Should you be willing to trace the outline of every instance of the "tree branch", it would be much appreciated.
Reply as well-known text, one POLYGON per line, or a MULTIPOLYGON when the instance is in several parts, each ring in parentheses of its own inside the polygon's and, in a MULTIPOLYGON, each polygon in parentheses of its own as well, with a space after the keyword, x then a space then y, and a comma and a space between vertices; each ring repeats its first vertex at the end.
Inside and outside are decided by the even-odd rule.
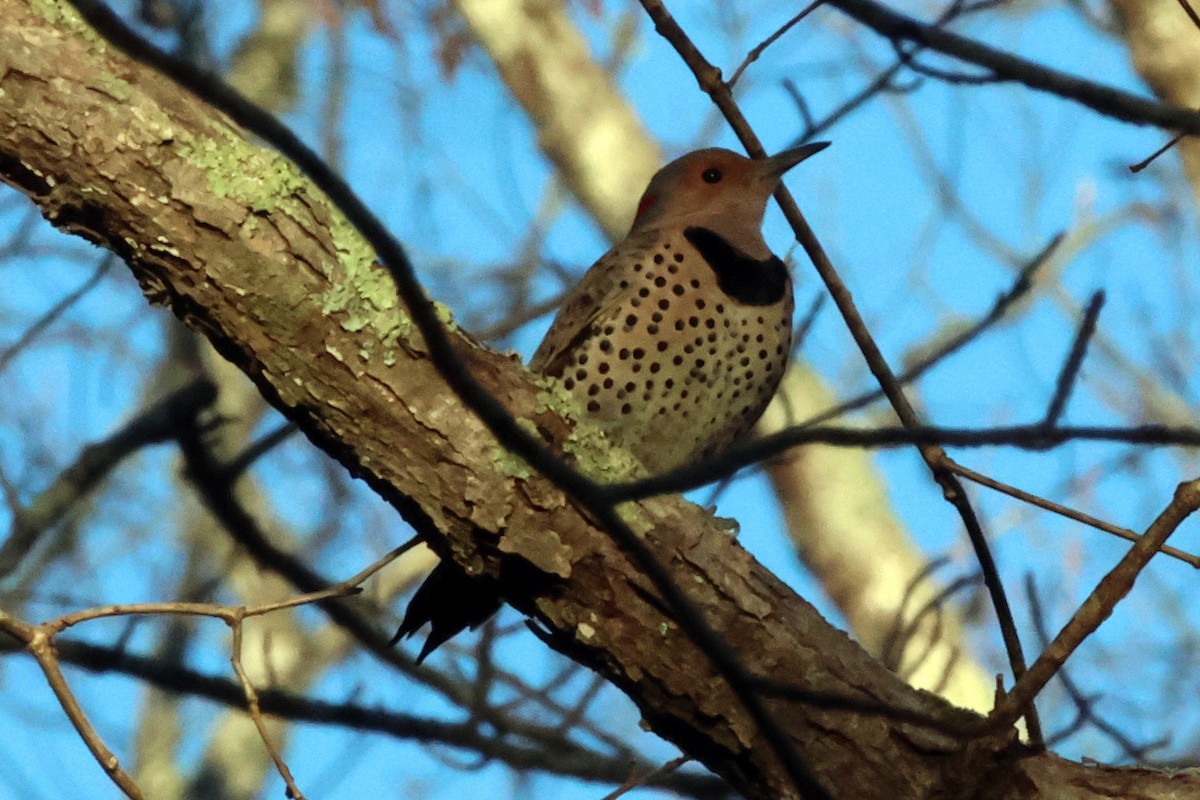
POLYGON ((1170 106, 1111 87, 1061 72, 988 46, 935 25, 926 24, 871 0, 826 0, 826 4, 836 8, 890 40, 912 42, 989 70, 997 81, 1011 81, 1079 103, 1105 116, 1137 124, 1157 126, 1200 136, 1200 112, 1170 106))
MULTIPOLYGON (((465 568, 512 578, 514 604, 536 617, 555 646, 606 676, 634 699, 649 725, 755 799, 798 796, 762 730, 692 633, 683 631, 659 590, 585 509, 509 454, 442 379, 429 340, 415 329, 413 305, 397 308, 393 287, 339 212, 287 162, 243 140, 219 113, 98 41, 64 5, 0 0, 0 177, 24 191, 55 224, 113 249, 125 259, 147 293, 210 337, 307 436, 361 477, 465 568), (106 147, 119 130, 122 148, 106 147), (86 128, 63 122, 87 118, 86 128)), ((967 727, 983 721, 907 686, 866 654, 745 553, 705 512, 675 498, 621 506, 621 517, 662 560, 671 577, 752 676, 784 676, 796 690, 877 703, 967 727)), ((1052 787, 1086 780, 1096 793, 1132 772, 1087 770, 1045 754, 1030 757, 1009 729, 964 742, 919 724, 817 706, 780 696, 763 702, 822 784, 863 799, 991 794, 1016 797, 1032 781, 1052 787)), ((474 347, 451 329, 446 340, 501 408, 550 441, 568 442, 577 465, 602 472, 614 455, 584 424, 570 425, 571 408, 508 359, 474 347)), ((1167 780, 1136 773, 1147 792, 1168 790, 1167 780)), ((1192 778, 1174 776, 1168 787, 1175 792, 1192 778)))

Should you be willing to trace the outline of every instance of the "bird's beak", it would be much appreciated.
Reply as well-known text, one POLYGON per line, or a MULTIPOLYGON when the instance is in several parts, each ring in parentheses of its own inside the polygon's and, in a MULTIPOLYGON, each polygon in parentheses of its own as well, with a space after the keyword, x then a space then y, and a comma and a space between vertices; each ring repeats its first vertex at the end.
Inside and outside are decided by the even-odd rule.
POLYGON ((831 144, 827 140, 809 143, 783 151, 765 159, 763 164, 765 176, 778 179, 788 170, 815 154, 823 150, 831 144))

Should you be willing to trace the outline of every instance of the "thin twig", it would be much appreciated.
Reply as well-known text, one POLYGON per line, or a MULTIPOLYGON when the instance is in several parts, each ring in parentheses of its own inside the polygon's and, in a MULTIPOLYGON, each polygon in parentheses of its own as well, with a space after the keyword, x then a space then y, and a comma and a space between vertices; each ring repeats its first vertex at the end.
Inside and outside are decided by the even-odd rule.
POLYGON ((631 777, 619 788, 604 796, 601 800, 616 800, 635 789, 646 785, 648 781, 656 777, 670 773, 692 760, 689 756, 680 756, 665 763, 648 773, 635 777, 631 777))
MULTIPOLYGON (((989 310, 973 323, 927 352, 896 377, 897 381, 903 386, 908 385, 951 356, 977 339, 983 334, 1006 318, 1011 310, 1030 293, 1037 283, 1037 273, 1052 260, 1065 237, 1065 233, 1060 232, 1055 234, 1043 248, 1020 268, 1012 285, 998 296, 989 310)), ((874 389, 842 402, 801 423, 800 427, 812 426, 841 416, 868 405, 885 396, 881 389, 874 389)))
POLYGON ((239 619, 232 626, 232 642, 230 656, 230 662, 243 691, 247 711, 269 756, 287 787, 286 796, 295 800, 304 800, 304 795, 296 784, 293 776, 274 743, 267 728, 262 713, 257 692, 245 671, 242 661, 243 619, 239 619))
MULTIPOLYGON (((285 720, 339 726, 356 731, 381 734, 400 739, 472 751, 489 760, 508 764, 517 770, 539 769, 551 773, 610 784, 626 779, 631 769, 648 773, 654 766, 626 749, 606 755, 563 738, 555 727, 525 724, 517 718, 489 719, 486 726, 463 722, 448 722, 346 701, 332 702, 275 688, 259 690, 260 704, 264 712, 285 720)), ((194 670, 166 658, 135 655, 118 646, 103 647, 69 639, 56 639, 56 650, 61 661, 95 673, 125 675, 170 693, 199 698, 238 710, 244 708, 244 693, 237 681, 194 670)), ((709 798, 730 797, 729 784, 710 774, 683 773, 654 780, 652 785, 669 789, 682 795, 709 798)), ((6 637, 0 634, 0 652, 10 651, 6 637)), ((13 628, 0 618, 0 632, 13 628)))
POLYGON ((1177 0, 1178 3, 1187 15, 1197 29, 1200 29, 1200 17, 1187 0, 1177 0))
POLYGON ((46 678, 47 682, 70 721, 95 759, 113 782, 132 800, 141 800, 144 796, 131 776, 121 767, 119 759, 106 746, 75 697, 62 673, 53 642, 53 633, 42 626, 33 626, 22 622, 0 609, 0 630, 23 643, 27 651, 34 657, 46 678))
POLYGON ((62 615, 42 624, 51 636, 85 622, 106 618, 139 615, 162 615, 166 614, 209 617, 219 619, 232 627, 244 619, 268 614, 277 611, 321 602, 338 597, 350 596, 361 592, 360 584, 413 546, 418 540, 414 539, 397 547, 354 576, 329 588, 280 601, 252 606, 233 606, 202 602, 168 601, 102 605, 62 615))
POLYGON ((917 60, 917 54, 924 48, 908 45, 899 40, 891 40, 890 42, 901 64, 919 75, 934 78, 943 82, 955 85, 981 86, 999 82, 1002 80, 993 70, 982 73, 967 73, 943 69, 924 64, 917 60))
POLYGON ((231 662, 246 699, 246 707, 272 760, 288 788, 288 796, 301 800, 303 796, 269 735, 262 717, 257 693, 242 667, 241 658, 242 628, 245 619, 279 610, 357 593, 360 584, 412 546, 414 541, 393 550, 351 578, 325 590, 279 602, 250 607, 228 606, 210 603, 184 602, 155 602, 107 605, 65 614, 37 626, 25 626, 26 636, 11 617, 0 610, 0 627, 26 641, 26 648, 37 660, 65 711, 93 754, 116 784, 132 798, 142 797, 136 786, 120 767, 117 759, 103 744, 75 699, 61 673, 53 644, 54 637, 66 629, 87 621, 120 616, 178 614, 217 618, 229 625, 233 633, 231 662))
POLYGON ((288 421, 253 442, 242 452, 232 459, 226 466, 228 477, 231 482, 240 476, 265 454, 298 432, 299 428, 294 422, 288 421))
MULTIPOLYGON (((1164 746, 1170 741, 1167 737, 1142 745, 1137 745, 1116 727, 1100 717, 1092 707, 1094 700, 1085 696, 1075 684, 1066 670, 1062 669, 1056 674, 1071 701, 1076 706, 1077 720, 1070 727, 1071 734, 1088 722, 1113 739, 1131 760, 1144 762, 1153 750, 1164 746)), ((1025 574, 1025 592, 1030 608, 1030 615, 1042 649, 1047 647, 1050 642, 1045 616, 1032 574, 1025 574)), ((1063 731, 1047 739, 1051 742, 1066 738, 1063 731)))
POLYGON ((1095 331, 1098 317, 1105 300, 1105 293, 1101 290, 1094 293, 1088 303, 1071 349, 1056 382, 1056 388, 1042 425, 1050 427, 1056 424, 1064 411, 1072 390, 1076 384, 1080 368, 1089 343, 1095 331))
POLYGON ((1139 173, 1165 153, 1177 145, 1187 134, 1177 134, 1171 138, 1168 142, 1155 151, 1149 156, 1141 161, 1131 165, 1127 168, 1133 173, 1139 173))
MULTIPOLYGON (((1141 535, 1131 530, 1114 525, 1082 512, 1019 489, 1013 486, 983 475, 956 462, 951 468, 959 475, 973 482, 1010 496, 1027 503, 1131 542, 1141 541, 1141 535)), ((1161 549, 1162 553, 1177 559, 1195 568, 1200 568, 1200 557, 1165 544, 1161 549)))
POLYGON ((905 649, 915 637, 924 619, 931 614, 936 616, 935 631, 924 637, 926 641, 925 652, 916 654, 909 653, 912 665, 909 672, 916 669, 928 655, 940 640, 942 608, 952 596, 964 590, 978 585, 980 578, 976 575, 958 578, 942 588, 924 602, 920 608, 906 621, 902 615, 903 607, 900 608, 885 645, 880 651, 885 657, 885 663, 903 677, 908 677, 902 671, 905 649))
POLYGON ((826 1, 824 0, 813 0, 812 3, 789 20, 748 53, 744 60, 736 69, 728 82, 730 89, 734 87, 743 73, 751 64, 757 60, 768 47, 780 38, 789 30, 826 1))
POLYGON ((1012 725, 1071 655, 1112 613, 1118 603, 1128 594, 1140 573, 1180 524, 1200 506, 1200 479, 1179 484, 1172 500, 1139 540, 1110 572, 1105 575, 1058 634, 988 717, 988 723, 996 729, 1003 729, 1012 725))
POLYGON ((721 458, 698 463, 693 467, 631 482, 608 484, 602 491, 602 496, 613 502, 631 501, 661 494, 678 493, 703 486, 734 471, 776 456, 793 447, 816 444, 845 447, 892 448, 906 445, 927 444, 960 447, 1012 447, 1037 451, 1045 451, 1073 441, 1095 441, 1200 447, 1200 427, 1153 424, 1134 426, 1059 426, 1048 428, 1040 423, 975 429, 925 426, 911 428, 891 426, 868 429, 843 426, 796 427, 730 448, 721 458))
POLYGON ((200 379, 183 386, 144 409, 113 435, 84 447, 75 460, 55 478, 53 482, 25 505, 20 504, 18 495, 6 486, 12 517, 10 528, 0 547, 0 579, 12 574, 45 533, 66 517, 72 509, 82 502, 130 455, 149 445, 167 441, 176 435, 182 420, 191 419, 216 399, 216 386, 206 379, 200 379))
POLYGON ((116 261, 115 254, 106 253, 95 270, 80 286, 63 297, 28 327, 15 342, 0 353, 0 373, 49 326, 94 288, 98 285, 116 261))

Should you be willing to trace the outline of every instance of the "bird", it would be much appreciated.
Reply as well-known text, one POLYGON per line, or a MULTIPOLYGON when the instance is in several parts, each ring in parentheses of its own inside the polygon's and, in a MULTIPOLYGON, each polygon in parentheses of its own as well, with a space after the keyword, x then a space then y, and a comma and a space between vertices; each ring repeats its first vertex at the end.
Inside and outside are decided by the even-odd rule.
MULTIPOLYGON (((760 417, 778 387, 790 355, 794 301, 789 271, 764 241, 761 230, 767 203, 787 171, 830 144, 814 141, 765 158, 752 159, 723 148, 704 148, 681 156, 656 172, 641 197, 629 233, 591 266, 566 297, 528 366, 534 373, 557 380, 579 405, 581 414, 602 429, 607 439, 635 455, 647 474, 660 474, 717 454, 746 433, 760 417)), ((413 596, 392 644, 430 624, 430 631, 416 662, 462 630, 476 627, 500 609, 502 589, 497 579, 472 577, 446 561, 439 564, 413 596)))

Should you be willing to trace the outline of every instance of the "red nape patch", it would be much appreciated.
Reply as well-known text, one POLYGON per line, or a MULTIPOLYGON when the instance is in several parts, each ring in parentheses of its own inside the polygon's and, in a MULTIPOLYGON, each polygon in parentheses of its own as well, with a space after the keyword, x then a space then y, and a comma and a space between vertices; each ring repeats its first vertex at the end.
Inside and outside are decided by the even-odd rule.
POLYGON ((635 215, 635 220, 641 217, 646 210, 657 201, 659 195, 650 193, 645 193, 639 202, 635 215))

